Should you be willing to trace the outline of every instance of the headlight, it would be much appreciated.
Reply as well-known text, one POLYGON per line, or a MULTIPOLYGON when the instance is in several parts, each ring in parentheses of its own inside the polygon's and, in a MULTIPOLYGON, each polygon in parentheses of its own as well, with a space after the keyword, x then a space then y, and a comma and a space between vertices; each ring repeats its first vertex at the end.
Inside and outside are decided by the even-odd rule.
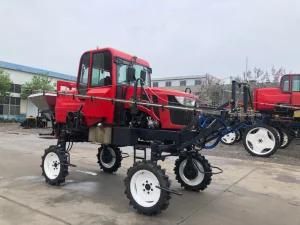
POLYGON ((195 99, 185 97, 181 96, 175 96, 176 100, 182 105, 184 106, 193 107, 195 106, 195 101, 196 103, 195 99))

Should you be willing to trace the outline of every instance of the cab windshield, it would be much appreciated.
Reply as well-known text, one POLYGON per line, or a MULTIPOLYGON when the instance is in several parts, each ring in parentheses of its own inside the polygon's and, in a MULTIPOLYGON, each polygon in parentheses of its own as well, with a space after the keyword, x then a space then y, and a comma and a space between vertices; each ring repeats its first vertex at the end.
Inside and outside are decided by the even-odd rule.
MULTIPOLYGON (((131 66, 132 63, 126 60, 120 59, 118 59, 117 62, 117 84, 125 84, 132 83, 133 85, 133 82, 128 82, 126 78, 126 72, 128 67, 131 66)), ((138 80, 136 79, 141 78, 141 74, 146 73, 144 84, 145 86, 149 86, 151 85, 150 74, 151 69, 145 66, 139 64, 135 64, 135 62, 132 66, 134 67, 135 71, 135 79, 133 80, 138 80)))

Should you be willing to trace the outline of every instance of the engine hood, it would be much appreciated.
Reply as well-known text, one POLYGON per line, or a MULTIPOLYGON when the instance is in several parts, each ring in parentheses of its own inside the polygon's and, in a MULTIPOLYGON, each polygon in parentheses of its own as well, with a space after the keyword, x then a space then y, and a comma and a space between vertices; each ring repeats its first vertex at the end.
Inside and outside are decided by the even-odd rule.
POLYGON ((289 104, 290 100, 290 94, 288 93, 282 92, 280 88, 272 88, 266 87, 268 88, 259 88, 255 89, 254 94, 254 105, 256 110, 261 111, 265 111, 274 110, 275 106, 278 104, 289 104))
POLYGON ((257 88, 254 90, 261 92, 268 92, 275 93, 273 92, 277 93, 280 92, 280 88, 274 87, 264 87, 262 88, 257 88))

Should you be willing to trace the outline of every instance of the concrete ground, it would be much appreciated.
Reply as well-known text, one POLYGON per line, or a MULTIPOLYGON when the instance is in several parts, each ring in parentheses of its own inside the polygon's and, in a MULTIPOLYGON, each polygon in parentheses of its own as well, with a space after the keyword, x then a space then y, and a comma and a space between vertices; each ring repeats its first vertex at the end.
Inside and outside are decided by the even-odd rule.
MULTIPOLYGON (((162 163, 162 167, 166 168, 172 183, 171 188, 181 192, 183 196, 173 195, 168 209, 157 216, 149 217, 138 214, 128 205, 128 201, 124 194, 124 186, 123 182, 127 169, 132 165, 132 158, 127 158, 123 160, 121 169, 115 174, 111 175, 101 172, 96 162, 96 153, 97 145, 86 143, 75 144, 71 155, 72 163, 77 164, 77 168, 70 168, 70 173, 65 184, 59 187, 53 187, 46 184, 41 176, 41 156, 45 148, 51 144, 55 144, 55 140, 39 138, 35 130, 28 131, 11 129, 0 125, 0 224, 40 224, 102 224, 106 225, 121 224, 174 224, 237 225, 241 224, 286 225, 300 225, 300 160, 296 158, 291 165, 285 164, 272 163, 273 159, 263 161, 239 159, 209 155, 207 157, 211 164, 222 167, 224 173, 220 175, 215 175, 211 184, 204 192, 196 193, 182 190, 176 181, 172 172, 175 159, 169 159, 162 163)), ((240 151, 244 151, 241 146, 236 146, 240 151)), ((130 152, 130 148, 125 148, 124 151, 130 152)), ((300 148, 296 144, 293 148, 300 148)), ((216 152, 224 150, 216 149, 216 152)))

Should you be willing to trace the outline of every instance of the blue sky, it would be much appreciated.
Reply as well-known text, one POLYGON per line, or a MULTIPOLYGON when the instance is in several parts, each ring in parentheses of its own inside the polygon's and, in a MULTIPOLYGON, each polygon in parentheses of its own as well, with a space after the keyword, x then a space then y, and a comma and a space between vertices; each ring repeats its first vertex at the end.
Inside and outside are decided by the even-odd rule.
POLYGON ((0 0, 0 60, 23 64, 75 75, 78 67, 78 61, 82 52, 92 48, 110 46, 133 54, 149 61, 153 69, 154 76, 176 76, 208 73, 222 77, 241 75, 245 69, 245 58, 248 57, 250 69, 255 66, 264 69, 270 69, 273 65, 277 67, 283 66, 288 71, 300 73, 300 64, 299 60, 300 48, 300 0, 270 0, 266 1, 252 0, 213 0, 209 1, 199 0, 192 1, 162 0, 113 0, 109 1, 93 0, 86 1, 72 0, 61 1, 57 0, 48 1, 30 0, 23 1, 11 0, 0 0))

